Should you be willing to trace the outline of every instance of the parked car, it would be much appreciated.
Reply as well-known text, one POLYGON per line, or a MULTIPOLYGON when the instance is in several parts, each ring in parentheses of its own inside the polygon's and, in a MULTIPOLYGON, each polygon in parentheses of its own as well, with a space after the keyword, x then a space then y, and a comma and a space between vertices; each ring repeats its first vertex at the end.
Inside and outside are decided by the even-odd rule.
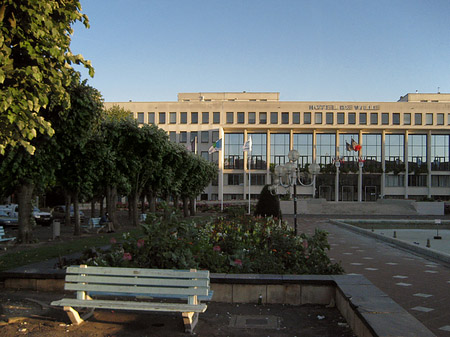
MULTIPOLYGON (((58 220, 62 223, 66 222, 65 221, 66 207, 63 205, 58 205, 60 206, 55 206, 52 210, 51 214, 53 218, 53 219, 58 220)), ((70 208, 70 216, 72 224, 75 221, 73 205, 70 208)), ((80 223, 84 223, 85 221, 85 217, 84 213, 80 209, 79 213, 80 219, 80 223)))
POLYGON ((1 210, 0 211, 0 225, 3 226, 18 226, 18 218, 10 217, 5 211, 1 210))
MULTIPOLYGON (((39 209, 40 208, 34 207, 32 211, 33 216, 35 220, 36 224, 43 225, 50 225, 52 220, 52 217, 50 212, 44 212, 39 209)), ((10 205, 6 205, 0 206, 0 210, 4 211, 6 214, 12 218, 14 218, 18 219, 19 215, 19 208, 17 204, 8 204, 10 205)))

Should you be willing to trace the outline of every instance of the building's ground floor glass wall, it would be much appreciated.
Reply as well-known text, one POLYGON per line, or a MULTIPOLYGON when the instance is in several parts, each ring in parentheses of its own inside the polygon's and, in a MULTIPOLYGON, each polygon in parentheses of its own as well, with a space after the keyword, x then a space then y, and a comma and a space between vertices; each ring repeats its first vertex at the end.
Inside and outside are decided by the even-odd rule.
MULTIPOLYGON (((395 132, 325 132, 321 131, 307 132, 242 132, 224 133, 223 161, 224 176, 223 180, 224 190, 224 200, 243 199, 248 197, 248 188, 249 184, 259 191, 266 183, 272 183, 273 170, 276 165, 283 165, 289 161, 288 154, 291 148, 299 151, 298 168, 303 172, 308 165, 315 162, 320 165, 320 172, 317 177, 314 196, 334 201, 337 197, 341 201, 373 201, 379 198, 410 198, 419 199, 423 198, 448 199, 450 194, 450 135, 446 134, 395 132), (245 154, 242 147, 244 143, 251 136, 253 145, 249 164, 249 153, 245 154), (355 150, 355 145, 361 145, 360 151, 355 150), (340 174, 336 181, 337 169, 340 174), (252 172, 249 178, 248 171, 252 172), (361 191, 358 190, 361 183, 361 191)), ((306 197, 312 197, 313 192, 299 188, 299 194, 306 197)), ((217 161, 219 157, 217 151, 209 159, 217 161)), ((258 194, 252 191, 251 195, 256 198, 258 194)))

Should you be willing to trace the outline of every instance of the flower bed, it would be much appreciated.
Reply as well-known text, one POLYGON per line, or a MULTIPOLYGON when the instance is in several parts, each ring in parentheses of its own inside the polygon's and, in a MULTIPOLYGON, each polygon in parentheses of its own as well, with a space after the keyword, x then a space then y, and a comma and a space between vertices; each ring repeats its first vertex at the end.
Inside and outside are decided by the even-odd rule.
POLYGON ((317 229, 312 237, 303 233, 296 237, 287 223, 273 218, 256 218, 251 216, 234 214, 230 216, 194 222, 181 220, 173 213, 168 220, 149 215, 145 224, 142 224, 142 234, 136 237, 125 234, 120 242, 113 239, 111 248, 105 251, 99 250, 90 250, 84 253, 83 262, 90 265, 153 268, 163 268, 186 269, 192 268, 207 269, 215 273, 255 273, 288 274, 339 274, 344 271, 339 264, 332 263, 325 252, 329 248, 326 232, 317 229))

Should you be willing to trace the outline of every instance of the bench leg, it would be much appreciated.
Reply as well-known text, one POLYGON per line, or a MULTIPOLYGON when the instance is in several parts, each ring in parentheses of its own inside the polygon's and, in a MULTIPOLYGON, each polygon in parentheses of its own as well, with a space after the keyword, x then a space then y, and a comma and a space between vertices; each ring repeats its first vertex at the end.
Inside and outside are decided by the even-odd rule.
POLYGON ((81 317, 77 311, 71 307, 67 307, 65 306, 63 307, 67 314, 73 325, 79 325, 92 316, 94 311, 94 308, 93 308, 81 317))
POLYGON ((192 334, 195 327, 198 321, 198 319, 199 313, 191 312, 183 312, 182 315, 185 328, 185 332, 190 333, 192 334))

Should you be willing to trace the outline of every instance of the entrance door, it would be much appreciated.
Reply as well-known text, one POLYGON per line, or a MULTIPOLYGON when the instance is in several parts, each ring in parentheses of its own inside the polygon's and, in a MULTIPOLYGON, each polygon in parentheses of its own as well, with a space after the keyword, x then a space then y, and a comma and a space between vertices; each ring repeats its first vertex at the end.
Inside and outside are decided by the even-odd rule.
POLYGON ((332 195, 331 186, 324 185, 320 185, 319 188, 319 198, 323 198, 327 200, 328 201, 332 201, 331 196, 332 195))
POLYGON ((377 187, 375 186, 365 186, 365 201, 376 201, 377 199, 377 187))
POLYGON ((341 200, 344 201, 354 201, 354 186, 342 186, 341 189, 341 200))

